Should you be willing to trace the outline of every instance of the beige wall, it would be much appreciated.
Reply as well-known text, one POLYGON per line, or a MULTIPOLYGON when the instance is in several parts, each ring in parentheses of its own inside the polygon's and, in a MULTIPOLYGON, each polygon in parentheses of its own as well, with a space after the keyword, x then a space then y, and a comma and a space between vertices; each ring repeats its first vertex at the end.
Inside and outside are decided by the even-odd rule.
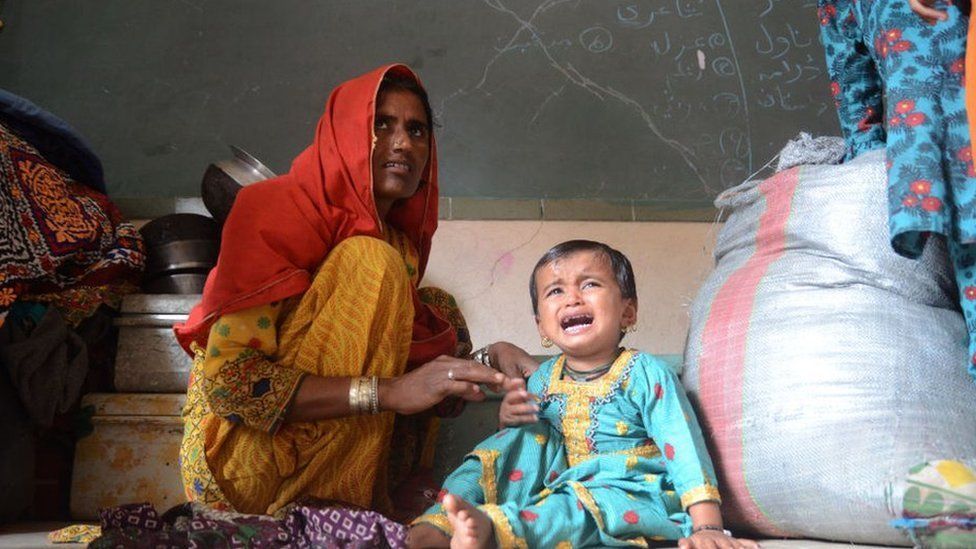
POLYGON ((713 265, 712 250, 718 226, 710 223, 508 221, 455 221, 440 221, 424 284, 442 287, 455 295, 468 322, 476 347, 492 341, 507 340, 520 345, 532 354, 546 354, 540 344, 532 315, 528 292, 528 278, 535 263, 551 246, 565 240, 579 238, 602 241, 625 253, 634 266, 639 298, 638 331, 627 336, 623 343, 652 353, 679 354, 683 352, 688 324, 688 307, 713 265))

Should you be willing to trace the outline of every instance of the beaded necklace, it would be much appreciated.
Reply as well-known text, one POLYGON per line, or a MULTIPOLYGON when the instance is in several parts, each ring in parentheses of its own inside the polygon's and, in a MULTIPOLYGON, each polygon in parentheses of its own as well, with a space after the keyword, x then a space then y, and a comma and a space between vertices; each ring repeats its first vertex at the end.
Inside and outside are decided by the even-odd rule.
POLYGON ((606 374, 612 367, 623 350, 623 348, 618 348, 617 352, 612 360, 604 365, 592 370, 584 371, 573 369, 568 363, 564 361, 563 368, 563 374, 575 382, 587 382, 595 380, 606 374))

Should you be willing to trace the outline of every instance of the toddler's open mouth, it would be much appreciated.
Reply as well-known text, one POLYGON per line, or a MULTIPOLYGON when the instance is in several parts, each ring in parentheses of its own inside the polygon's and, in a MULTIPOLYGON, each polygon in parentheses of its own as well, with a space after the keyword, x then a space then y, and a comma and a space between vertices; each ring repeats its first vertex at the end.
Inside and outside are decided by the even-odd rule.
POLYGON ((581 314, 576 314, 562 318, 560 321, 560 325, 563 331, 571 335, 582 331, 590 326, 593 321, 593 315, 583 313, 581 314))

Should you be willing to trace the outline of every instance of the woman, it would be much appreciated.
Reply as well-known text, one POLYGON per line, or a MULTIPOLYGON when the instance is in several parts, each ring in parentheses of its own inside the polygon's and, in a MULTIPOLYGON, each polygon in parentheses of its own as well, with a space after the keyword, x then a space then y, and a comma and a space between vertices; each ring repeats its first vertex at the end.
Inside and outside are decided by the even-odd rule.
MULTIPOLYGON (((181 471, 189 500, 246 513, 274 514, 287 504, 303 498, 339 501, 389 514, 394 511, 389 494, 414 472, 430 465, 434 433, 429 415, 407 416, 432 409, 450 397, 482 400, 479 383, 500 383, 506 376, 477 362, 455 358, 471 351, 463 321, 450 295, 431 289, 415 289, 423 274, 437 222, 438 195, 436 154, 429 101, 416 76, 404 65, 389 65, 344 83, 332 92, 312 145, 296 158, 288 175, 247 187, 239 194, 225 226, 219 259, 207 282, 202 299, 185 324, 176 326, 177 339, 195 357, 186 406, 181 471), (391 460, 391 438, 398 442, 391 460)), ((497 343, 481 362, 498 364, 507 370, 532 369, 536 364, 520 348, 497 343)))

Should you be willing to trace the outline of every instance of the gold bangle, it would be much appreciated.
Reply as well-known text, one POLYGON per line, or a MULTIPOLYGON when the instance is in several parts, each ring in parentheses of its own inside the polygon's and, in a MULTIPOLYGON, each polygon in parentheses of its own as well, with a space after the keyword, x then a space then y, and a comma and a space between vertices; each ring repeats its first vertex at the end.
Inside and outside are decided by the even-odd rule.
POLYGON ((359 389, 358 378, 354 377, 350 379, 349 393, 348 397, 349 401, 349 405, 350 411, 354 413, 358 413, 359 397, 359 389))
POLYGON ((363 414, 369 411, 369 397, 366 393, 368 384, 368 379, 364 377, 353 377, 350 382, 349 403, 351 411, 355 414, 363 414))
POLYGON ((371 413, 375 415, 376 414, 380 413, 378 397, 378 376, 372 376, 370 386, 370 403, 371 413))
POLYGON ((369 414, 370 412, 369 378, 364 377, 360 377, 359 380, 360 385, 359 394, 360 395, 359 410, 359 414, 369 414))

